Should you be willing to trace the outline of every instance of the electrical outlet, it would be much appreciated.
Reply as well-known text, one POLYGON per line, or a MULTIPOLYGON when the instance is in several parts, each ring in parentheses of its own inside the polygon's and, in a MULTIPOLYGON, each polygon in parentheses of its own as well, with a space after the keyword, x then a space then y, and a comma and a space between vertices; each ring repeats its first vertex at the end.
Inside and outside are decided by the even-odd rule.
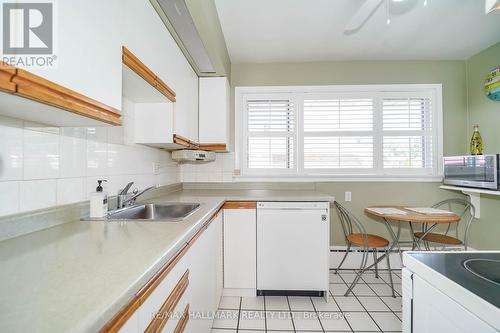
POLYGON ((350 191, 346 191, 345 194, 345 200, 346 202, 350 202, 352 200, 351 196, 351 192, 350 191))
POLYGON ((160 164, 157 162, 153 162, 152 165, 152 170, 153 174, 157 175, 158 173, 159 175, 160 169, 160 164))

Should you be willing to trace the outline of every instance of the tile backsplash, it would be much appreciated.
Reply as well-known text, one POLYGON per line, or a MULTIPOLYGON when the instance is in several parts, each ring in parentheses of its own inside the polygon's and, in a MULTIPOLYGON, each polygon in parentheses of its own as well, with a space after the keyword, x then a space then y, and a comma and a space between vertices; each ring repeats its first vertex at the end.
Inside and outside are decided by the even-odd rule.
POLYGON ((156 184, 164 185, 180 182, 181 168, 171 158, 170 153, 162 150, 134 144, 133 135, 133 103, 125 99, 123 103, 123 126, 111 127, 57 128, 6 117, 0 117, 0 216, 53 206, 87 200, 91 192, 95 191, 98 179, 108 179, 104 189, 111 195, 115 195, 120 188, 130 181, 134 181, 139 189, 156 184), (154 171, 155 164, 159 166, 159 172, 154 171))
POLYGON ((182 182, 233 182, 234 162, 234 153, 216 153, 216 161, 205 163, 185 163, 181 165, 182 182))

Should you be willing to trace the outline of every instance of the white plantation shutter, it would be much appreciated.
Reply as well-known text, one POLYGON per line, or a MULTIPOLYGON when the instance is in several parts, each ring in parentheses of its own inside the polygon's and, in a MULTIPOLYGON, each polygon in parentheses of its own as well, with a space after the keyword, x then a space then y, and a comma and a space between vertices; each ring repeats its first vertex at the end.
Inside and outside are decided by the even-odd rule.
POLYGON ((432 102, 430 97, 383 97, 382 102, 383 126, 383 168, 412 168, 429 169, 433 168, 433 125, 432 102))
POLYGON ((339 177, 348 176, 392 178, 413 177, 440 177, 439 161, 442 155, 442 130, 441 87, 437 85, 393 85, 353 86, 299 87, 253 87, 237 88, 237 104, 242 105, 236 117, 240 126, 236 133, 238 145, 243 151, 238 162, 243 175, 271 177, 282 176, 296 176, 317 177, 330 176, 339 177), (245 93, 238 93, 238 89, 242 89, 245 93))
POLYGON ((383 160, 384 168, 432 168, 432 138, 427 136, 384 136, 383 141, 383 160))
POLYGON ((330 99, 304 99, 303 104, 304 134, 303 148, 304 158, 304 169, 369 169, 374 167, 373 158, 373 98, 346 98, 339 97, 330 99))
POLYGON ((372 130, 373 126, 373 99, 369 98, 360 99, 346 98, 336 98, 334 99, 305 99, 303 103, 304 113, 304 132, 337 131, 349 131, 372 130))
POLYGON ((295 112, 293 102, 288 98, 278 98, 274 99, 255 99, 247 100, 246 104, 247 110, 246 114, 247 116, 247 167, 250 169, 294 169, 294 163, 295 112))
POLYGON ((369 168, 373 168, 373 137, 369 136, 345 136, 343 137, 335 136, 329 137, 304 137, 304 169, 346 169, 369 168))

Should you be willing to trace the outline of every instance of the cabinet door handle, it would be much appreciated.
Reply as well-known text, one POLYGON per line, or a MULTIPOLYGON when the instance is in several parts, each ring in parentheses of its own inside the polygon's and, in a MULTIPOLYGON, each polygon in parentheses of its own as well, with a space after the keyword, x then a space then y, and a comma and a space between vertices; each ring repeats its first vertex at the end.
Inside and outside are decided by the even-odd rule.
POLYGON ((189 275, 189 270, 186 271, 176 285, 153 318, 148 327, 146 328, 145 333, 154 333, 161 332, 180 300, 186 290, 189 283, 188 277, 189 275))
POLYGON ((187 304, 181 318, 177 324, 175 328, 173 333, 183 333, 186 326, 189 319, 189 309, 190 305, 188 304, 187 304))

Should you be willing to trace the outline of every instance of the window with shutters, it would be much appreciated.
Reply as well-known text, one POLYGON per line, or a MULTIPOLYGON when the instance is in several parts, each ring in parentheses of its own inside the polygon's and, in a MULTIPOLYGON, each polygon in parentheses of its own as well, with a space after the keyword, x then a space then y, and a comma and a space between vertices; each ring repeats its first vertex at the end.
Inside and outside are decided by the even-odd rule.
POLYGON ((291 96, 284 94, 274 94, 271 96, 262 96, 246 100, 246 119, 246 154, 245 159, 247 168, 257 173, 260 170, 279 170, 283 173, 290 173, 296 169, 295 154, 296 126, 295 107, 291 96))
POLYGON ((292 87, 252 87, 236 88, 236 116, 237 164, 242 176, 277 177, 339 177, 362 178, 417 178, 428 177, 439 178, 441 174, 440 159, 442 155, 442 134, 441 85, 389 85, 353 86, 292 87))
POLYGON ((383 167, 389 169, 399 169, 403 168, 422 169, 432 169, 433 165, 432 143, 433 139, 432 102, 431 96, 425 96, 425 94, 399 94, 399 96, 394 96, 389 94, 381 96, 382 102, 383 136, 383 167))
POLYGON ((352 169, 373 169, 374 165, 373 117, 374 99, 368 95, 360 94, 343 94, 328 96, 306 96, 302 101, 303 122, 304 126, 303 135, 303 166, 305 171, 321 170, 322 174, 330 168, 333 174, 338 170, 346 171, 352 169))

